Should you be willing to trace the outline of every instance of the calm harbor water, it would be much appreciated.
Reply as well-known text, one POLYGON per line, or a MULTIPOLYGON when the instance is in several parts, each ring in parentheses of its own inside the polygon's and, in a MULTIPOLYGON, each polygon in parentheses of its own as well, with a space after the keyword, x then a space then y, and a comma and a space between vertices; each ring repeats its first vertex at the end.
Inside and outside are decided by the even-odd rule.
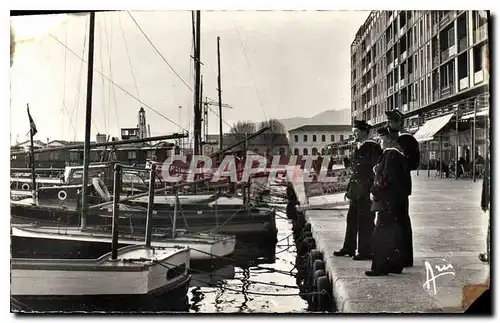
MULTIPOLYGON (((189 299, 190 313, 234 313, 238 312, 251 313, 270 313, 307 312, 308 303, 297 295, 299 291, 296 285, 295 277, 288 273, 294 268, 296 253, 296 248, 293 242, 291 221, 287 220, 284 212, 277 211, 276 220, 278 231, 278 241, 274 260, 262 259, 265 264, 256 264, 253 259, 247 262, 239 260, 239 265, 228 265, 219 267, 208 273, 193 273, 190 290, 188 295, 189 299), (282 286, 273 286, 275 283, 282 286)), ((240 249, 237 254, 241 254, 240 249)), ((292 273, 297 273, 294 269, 292 273)))

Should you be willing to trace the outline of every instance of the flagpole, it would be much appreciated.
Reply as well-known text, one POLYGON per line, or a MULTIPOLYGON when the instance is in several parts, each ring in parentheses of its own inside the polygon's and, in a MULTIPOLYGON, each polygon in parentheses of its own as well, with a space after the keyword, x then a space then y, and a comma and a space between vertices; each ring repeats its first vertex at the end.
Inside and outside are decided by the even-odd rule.
POLYGON ((33 138, 35 134, 34 131, 36 128, 34 127, 34 123, 30 114, 29 109, 29 105, 27 102, 27 110, 30 123, 30 160, 32 179, 32 191, 33 203, 36 204, 37 202, 37 198, 36 179, 35 168, 34 147, 34 142, 33 138))

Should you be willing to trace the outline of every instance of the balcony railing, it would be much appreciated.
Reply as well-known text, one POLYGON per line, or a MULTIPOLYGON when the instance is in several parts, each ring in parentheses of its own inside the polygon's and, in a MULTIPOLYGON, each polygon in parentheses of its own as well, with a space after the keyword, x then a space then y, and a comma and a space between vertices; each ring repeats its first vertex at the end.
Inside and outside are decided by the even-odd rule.
POLYGON ((468 47, 467 36, 465 36, 460 39, 458 45, 459 43, 459 50, 457 51, 461 52, 467 48, 468 47))
POLYGON ((451 57, 456 54, 456 45, 453 45, 441 53, 441 61, 443 62, 450 58, 451 57))
POLYGON ((467 76, 461 79, 460 80, 459 85, 459 89, 460 91, 468 88, 469 86, 469 77, 467 76))
POLYGON ((445 87, 441 89, 441 98, 446 98, 453 94, 454 85, 455 84, 451 83, 445 87))
POLYGON ((481 41, 486 40, 488 35, 487 28, 487 24, 483 24, 483 25, 474 31, 474 43, 477 43, 481 41))
POLYGON ((407 55, 407 51, 404 51, 401 55, 401 60, 402 62, 405 58, 406 60, 407 55))
POLYGON ((405 83, 406 83, 404 78, 399 81, 399 86, 400 88, 404 87, 405 83))
POLYGON ((394 63, 395 62, 391 62, 388 66, 388 70, 389 70, 393 69, 394 63))
POLYGON ((388 91, 388 95, 392 95, 394 92, 394 86, 390 86, 392 87, 389 87, 388 91))
POLYGON ((394 38, 391 38, 388 43, 387 47, 390 48, 394 43, 394 38))
POLYGON ((484 81, 484 70, 480 70, 480 71, 474 73, 474 85, 478 85, 476 84, 480 83, 484 81))

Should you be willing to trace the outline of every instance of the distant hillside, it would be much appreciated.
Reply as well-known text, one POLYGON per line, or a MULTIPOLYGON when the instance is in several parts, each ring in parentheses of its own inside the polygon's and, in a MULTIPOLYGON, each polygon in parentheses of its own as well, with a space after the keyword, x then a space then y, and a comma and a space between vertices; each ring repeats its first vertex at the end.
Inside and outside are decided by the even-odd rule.
POLYGON ((311 125, 309 124, 319 125, 327 124, 334 125, 347 125, 351 124, 351 111, 348 109, 344 109, 340 110, 328 110, 309 118, 297 117, 282 119, 278 119, 283 123, 288 135, 288 131, 299 127, 303 125, 311 125))

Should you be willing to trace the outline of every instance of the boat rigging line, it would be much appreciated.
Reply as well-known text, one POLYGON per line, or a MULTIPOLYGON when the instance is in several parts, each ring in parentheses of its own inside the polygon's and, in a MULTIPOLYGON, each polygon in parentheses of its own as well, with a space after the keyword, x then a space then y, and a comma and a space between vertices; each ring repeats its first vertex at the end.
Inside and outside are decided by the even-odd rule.
POLYGON ((138 23, 133 16, 130 11, 127 11, 127 12, 135 24, 143 35, 153 48, 155 51, 165 63, 171 70, 181 81, 192 92, 194 92, 193 88, 182 78, 179 74, 170 64, 153 43, 138 23))
MULTIPOLYGON (((80 68, 78 74, 78 81, 76 97, 75 102, 75 106, 74 106, 71 114, 70 123, 72 122, 74 112, 75 112, 76 109, 75 124, 77 124, 78 123, 79 105, 81 90, 82 82, 82 76, 84 63, 83 62, 80 64, 80 68)), ((83 44, 82 49, 82 58, 85 54, 85 45, 86 47, 88 32, 87 34, 88 26, 88 21, 86 18, 85 23, 85 28, 83 44)), ((73 135, 73 141, 76 141, 76 132, 77 134, 76 128, 73 135)))
MULTIPOLYGON (((98 69, 94 67, 94 71, 103 76, 104 78, 117 87, 130 97, 134 99, 145 107, 152 111, 171 123, 181 128, 186 131, 188 130, 181 126, 171 119, 167 117, 146 103, 135 96, 123 87, 116 83, 102 72, 98 70, 98 69)), ((62 42, 54 35, 50 32, 50 36, 57 42, 64 47, 71 53, 75 56, 82 61, 82 63, 88 64, 87 60, 83 58, 62 42)))
POLYGON ((131 69, 132 79, 133 77, 134 85, 136 90, 136 94, 138 98, 140 98, 140 94, 139 92, 138 85, 134 71, 129 52, 128 43, 126 39, 125 33, 123 28, 121 16, 118 16, 118 20, 121 31, 122 38, 124 42, 127 55, 130 69, 131 69))
MULTIPOLYGON (((108 21, 106 16, 104 16, 104 25, 106 38, 108 46, 107 45, 108 53, 108 60, 110 73, 110 77, 113 81, 113 70, 111 57, 112 39, 112 29, 110 26, 109 33, 108 35, 107 21, 108 21)), ((110 86, 109 91, 109 101, 108 114, 108 124, 110 119, 109 115, 111 108, 111 92, 113 95, 113 104, 115 112, 116 119, 117 121, 116 125, 117 129, 117 132, 120 132, 119 121, 119 116, 117 106, 116 94, 116 90, 114 86, 110 86)))
MULTIPOLYGON (((100 62, 101 70, 104 71, 104 67, 103 63, 104 59, 103 52, 102 47, 103 49, 103 40, 104 38, 103 33, 103 29, 105 28, 100 28, 103 21, 99 20, 97 21, 97 25, 99 32, 99 44, 100 62)), ((101 74, 102 86, 102 93, 103 93, 101 97, 102 99, 102 110, 104 119, 105 129, 106 134, 108 130, 107 124, 106 103, 105 99, 104 90, 105 80, 103 76, 101 74)), ((65 51, 66 55, 67 51, 65 51)))
MULTIPOLYGON (((153 48, 155 51, 171 70, 180 80, 192 93, 194 93, 194 89, 187 83, 173 67, 168 61, 161 53, 144 31, 134 17, 130 11, 127 11, 127 12, 140 31, 153 48)), ((216 113, 213 108, 209 106, 209 110, 220 119, 219 114, 216 113)), ((223 119, 222 119, 224 123, 230 127, 231 127, 231 124, 230 124, 223 119)), ((194 42, 194 46, 196 49, 196 39, 194 42)), ((195 34, 194 31, 194 24, 193 27, 193 35, 195 34)))
POLYGON ((256 86, 256 85, 252 70, 243 42, 241 38, 238 26, 235 20, 233 18, 233 21, 236 31, 245 59, 246 63, 249 70, 252 81, 253 88, 258 100, 263 113, 266 120, 268 120, 268 118, 266 112, 264 108, 260 94, 256 86))

